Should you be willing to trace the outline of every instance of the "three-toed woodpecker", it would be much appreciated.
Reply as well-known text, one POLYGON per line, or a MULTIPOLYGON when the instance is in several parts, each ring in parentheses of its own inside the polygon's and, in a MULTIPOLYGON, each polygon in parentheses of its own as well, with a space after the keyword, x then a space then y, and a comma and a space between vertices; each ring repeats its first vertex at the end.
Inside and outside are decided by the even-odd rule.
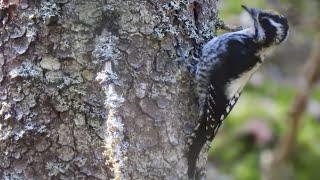
POLYGON ((223 121, 234 106, 238 99, 245 85, 253 74, 260 66, 264 60, 264 56, 267 50, 283 42, 288 37, 288 23, 286 18, 281 15, 274 12, 255 8, 250 8, 242 6, 250 15, 253 21, 253 26, 240 31, 227 33, 216 37, 211 40, 203 46, 202 53, 199 63, 196 66, 196 74, 197 90, 199 101, 199 120, 192 135, 188 155, 188 172, 189 178, 193 179, 195 175, 196 162, 201 150, 206 143, 212 141, 223 121))

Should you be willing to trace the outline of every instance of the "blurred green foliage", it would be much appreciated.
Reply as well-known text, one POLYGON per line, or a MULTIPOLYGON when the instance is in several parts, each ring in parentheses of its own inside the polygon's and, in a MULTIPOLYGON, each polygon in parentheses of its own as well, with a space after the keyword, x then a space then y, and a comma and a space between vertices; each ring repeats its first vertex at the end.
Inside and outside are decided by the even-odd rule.
POLYGON ((243 12, 243 10, 241 7, 241 5, 249 5, 252 7, 266 7, 266 2, 263 0, 253 0, 255 1, 249 0, 225 0, 227 1, 223 1, 222 9, 219 14, 222 19, 226 19, 231 17, 233 16, 237 16, 243 12))
MULTIPOLYGON (((293 100, 295 93, 295 88, 288 85, 282 85, 275 83, 269 81, 260 86, 247 86, 239 101, 234 109, 225 121, 217 137, 213 143, 209 158, 218 165, 219 169, 225 173, 230 175, 237 180, 251 180, 260 179, 260 155, 262 151, 267 149, 261 148, 246 139, 239 139, 238 135, 241 135, 241 131, 248 120, 255 119, 267 121, 272 129, 275 138, 282 134, 287 125, 286 117, 293 100)), ((320 177, 320 171, 317 169, 320 165, 320 145, 319 141, 320 133, 320 123, 308 115, 306 115, 303 121, 304 123, 299 134, 298 143, 293 162, 293 166, 298 180, 304 180, 316 179, 320 177)), ((311 97, 314 99, 320 99, 320 90, 316 90, 311 97)))
MULTIPOLYGON (((239 101, 231 113, 225 121, 213 143, 209 154, 209 158, 218 168, 223 173, 230 175, 231 179, 240 180, 256 180, 261 179, 261 171, 260 167, 261 153, 268 149, 272 149, 281 136, 288 127, 287 115, 292 105, 296 92, 296 88, 288 83, 265 80, 261 85, 248 85, 245 89, 239 101), (273 138, 273 142, 266 147, 259 146, 251 139, 241 137, 245 127, 250 120, 257 120, 266 122, 272 130, 273 138)), ((278 8, 285 12, 290 17, 289 21, 291 25, 291 36, 295 36, 299 33, 297 31, 301 32, 303 37, 309 37, 318 32, 317 25, 319 25, 320 5, 320 0, 308 0, 304 1, 298 0, 226 0, 221 2, 220 12, 219 17, 227 22, 231 19, 238 20, 239 16, 243 11, 241 4, 252 7, 269 8, 278 8), (276 6, 281 4, 281 8, 276 6)), ((292 166, 297 180, 311 180, 320 178, 320 172, 317 167, 320 167, 320 121, 319 117, 312 117, 310 114, 306 113, 303 118, 298 135, 297 144, 292 162, 292 166)), ((312 92, 310 99, 320 104, 320 89, 318 88, 312 92)), ((302 75, 297 73, 296 76, 302 75)))
MULTIPOLYGON (((240 180, 256 180, 261 179, 261 171, 260 167, 261 153, 274 147, 287 128, 289 128, 287 119, 288 113, 291 107, 296 93, 296 89, 293 84, 267 80, 266 78, 260 85, 248 85, 245 89, 239 101, 231 113, 225 121, 213 143, 209 155, 209 159, 217 166, 219 170, 225 174, 230 175, 231 179, 240 180), (243 137, 244 127, 252 120, 265 121, 272 131, 273 139, 271 143, 264 147, 259 146, 254 140, 243 137)), ((311 37, 318 32, 320 9, 320 0, 308 0, 304 1, 298 0, 227 0, 221 1, 220 14, 220 18, 229 23, 229 21, 237 22, 242 11, 241 4, 251 7, 258 7, 266 9, 277 9, 284 13, 289 17, 290 26, 290 34, 291 41, 299 39, 297 35, 304 38, 311 37)), ((320 178, 320 172, 317 167, 320 167, 320 117, 315 117, 306 113, 303 118, 297 139, 297 144, 292 161, 292 166, 297 180, 311 180, 320 178)), ((310 99, 320 104, 320 89, 318 88, 312 92, 310 99)), ((295 76, 301 76, 298 72, 295 76)))

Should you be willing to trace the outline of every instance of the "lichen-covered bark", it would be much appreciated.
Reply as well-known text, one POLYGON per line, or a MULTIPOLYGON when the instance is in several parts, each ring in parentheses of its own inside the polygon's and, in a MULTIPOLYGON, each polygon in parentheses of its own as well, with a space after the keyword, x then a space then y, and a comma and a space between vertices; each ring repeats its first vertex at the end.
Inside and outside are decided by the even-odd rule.
MULTIPOLYGON (((187 166, 185 154, 187 149, 186 136, 191 131, 197 116, 196 98, 194 94, 192 78, 181 61, 182 56, 189 60, 198 55, 201 44, 214 35, 216 14, 216 0, 176 0, 170 1, 134 0, 130 1, 118 0, 67 0, 21 0, 14 12, 14 17, 0 29, 0 169, 0 179, 46 179, 51 178, 88 179, 187 179, 187 166)), ((202 156, 200 167, 206 162, 202 156)))

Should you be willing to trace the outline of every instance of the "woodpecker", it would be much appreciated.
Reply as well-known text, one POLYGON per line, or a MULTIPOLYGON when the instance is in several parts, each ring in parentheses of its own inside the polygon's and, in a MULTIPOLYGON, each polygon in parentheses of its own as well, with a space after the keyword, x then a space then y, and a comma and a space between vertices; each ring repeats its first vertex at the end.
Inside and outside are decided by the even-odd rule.
POLYGON ((199 101, 199 120, 195 127, 190 139, 190 144, 188 154, 188 177, 193 180, 196 176, 196 162, 202 149, 205 144, 212 141, 217 133, 222 123, 234 106, 239 98, 244 87, 254 72, 256 72, 263 62, 266 51, 278 45, 287 39, 289 27, 287 19, 274 11, 270 11, 256 8, 250 8, 242 5, 242 7, 250 16, 253 22, 252 26, 242 30, 223 34, 214 38, 205 44, 202 49, 202 53, 199 61, 195 68, 195 77, 197 85, 197 93, 199 101))

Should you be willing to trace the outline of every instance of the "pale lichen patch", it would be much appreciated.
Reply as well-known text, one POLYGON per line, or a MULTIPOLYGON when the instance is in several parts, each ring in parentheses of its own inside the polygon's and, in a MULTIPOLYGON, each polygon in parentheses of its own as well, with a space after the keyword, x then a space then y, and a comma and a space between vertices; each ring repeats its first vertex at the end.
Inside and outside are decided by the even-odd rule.
POLYGON ((42 75, 42 69, 39 67, 30 62, 26 61, 24 62, 23 62, 21 66, 13 69, 9 71, 9 77, 12 79, 18 77, 26 77, 24 78, 31 77, 41 77, 42 75))
POLYGON ((52 70, 59 70, 61 66, 61 64, 58 59, 55 58, 51 56, 45 56, 40 63, 40 65, 43 69, 52 70))
POLYGON ((92 53, 96 60, 96 61, 94 62, 99 63, 110 60, 116 63, 119 58, 121 53, 120 52, 117 48, 115 48, 117 40, 118 42, 118 37, 114 36, 109 32, 103 32, 101 37, 95 39, 96 45, 94 50, 92 53))
POLYGON ((71 147, 67 146, 63 146, 57 150, 59 159, 61 159, 63 161, 70 161, 74 158, 75 154, 74 150, 71 147))
POLYGON ((3 54, 0 54, 0 84, 3 80, 3 76, 4 77, 3 73, 2 68, 4 64, 4 60, 5 62, 3 54))
POLYGON ((69 169, 70 165, 68 164, 56 162, 46 162, 46 166, 45 164, 47 170, 49 171, 48 174, 51 178, 51 176, 56 176, 61 173, 64 173, 69 169))
POLYGON ((109 157, 109 162, 113 165, 112 169, 115 177, 115 179, 126 179, 126 175, 123 173, 125 166, 126 158, 127 144, 124 139, 124 127, 122 118, 119 113, 119 109, 125 101, 124 97, 120 94, 116 88, 115 80, 116 74, 113 70, 113 65, 117 64, 117 60, 120 56, 120 54, 116 47, 116 44, 118 39, 110 33, 104 31, 103 36, 99 36, 95 39, 97 43, 93 52, 94 56, 98 62, 105 62, 104 67, 97 75, 96 79, 102 87, 106 96, 105 107, 109 109, 109 113, 107 119, 107 121, 103 124, 103 128, 105 128, 104 135, 105 144, 106 148, 105 154, 109 157))

